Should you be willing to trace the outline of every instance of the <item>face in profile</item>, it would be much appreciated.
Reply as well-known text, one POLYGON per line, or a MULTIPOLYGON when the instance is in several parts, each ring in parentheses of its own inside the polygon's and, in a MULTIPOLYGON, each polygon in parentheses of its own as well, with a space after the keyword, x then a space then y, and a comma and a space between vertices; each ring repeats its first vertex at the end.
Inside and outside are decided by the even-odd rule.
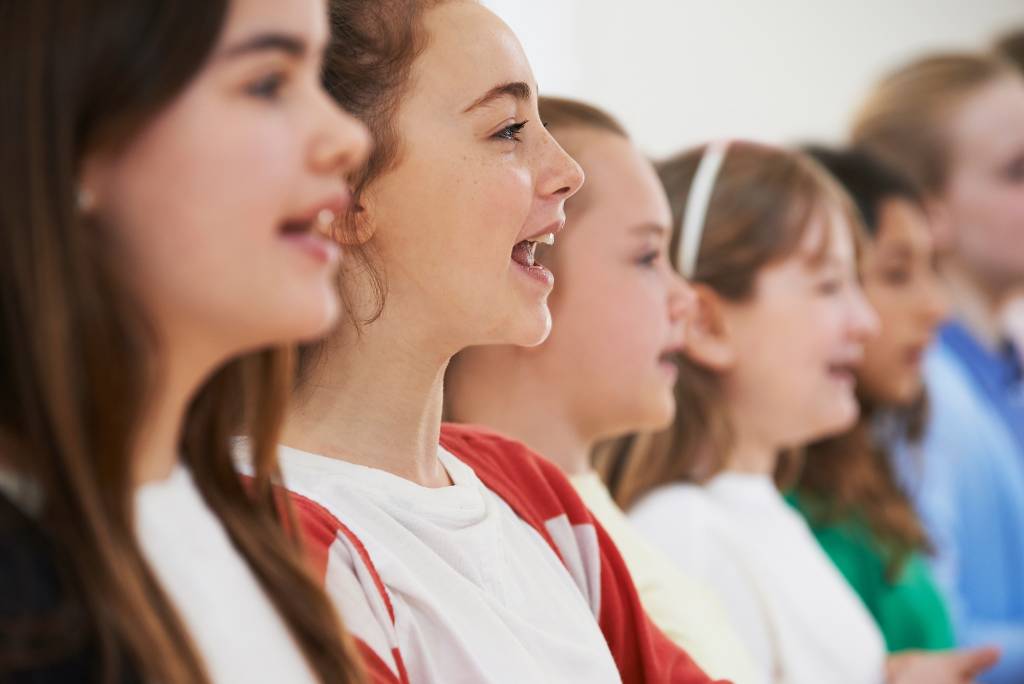
POLYGON ((86 157, 81 183, 90 200, 86 209, 107 233, 134 293, 163 344, 187 348, 193 357, 206 363, 254 348, 323 335, 340 313, 333 281, 340 253, 334 243, 318 235, 333 216, 346 210, 349 194, 343 176, 365 160, 369 136, 360 124, 336 108, 319 86, 320 55, 328 37, 326 6, 322 0, 238 0, 231 3, 222 33, 203 68, 177 97, 120 150, 97 150, 86 157))
POLYGON ((883 404, 902 405, 910 404, 920 396, 923 389, 921 366, 924 354, 946 310, 944 294, 936 275, 933 242, 926 216, 922 208, 906 198, 889 198, 880 205, 878 213, 878 228, 874 237, 867 242, 862 261, 863 287, 868 300, 878 314, 881 324, 880 333, 866 342, 864 362, 858 372, 859 390, 869 400, 883 404))
POLYGON ((796 446, 852 426, 859 413, 855 392, 855 372, 863 360, 865 343, 877 331, 878 321, 859 288, 852 228, 838 214, 820 215, 810 224, 795 254, 762 269, 756 278, 754 295, 749 301, 723 303, 723 322, 731 348, 732 368, 725 373, 724 385, 731 412, 737 415, 758 440, 779 447, 796 446))
POLYGON ((428 45, 413 64, 410 84, 398 106, 396 126, 400 148, 395 166, 368 185, 363 204, 374 250, 379 254, 388 287, 385 317, 403 321, 403 328, 451 354, 473 344, 504 343, 534 346, 545 339, 551 327, 547 299, 553 283, 551 272, 535 261, 536 244, 550 241, 564 223, 564 202, 582 186, 582 171, 545 130, 537 109, 536 80, 516 38, 498 18, 477 3, 454 0, 426 11, 424 19, 428 45))
POLYGON ((949 178, 940 198, 939 228, 948 223, 948 228, 941 231, 943 250, 952 249, 989 288, 999 292, 1024 283, 1024 79, 1007 76, 976 91, 950 118, 948 129, 950 140, 949 178))
POLYGON ((551 303, 554 321, 551 337, 535 354, 552 386, 567 394, 567 405, 603 438, 634 430, 662 428, 672 420, 675 408, 673 388, 678 372, 676 361, 685 341, 686 320, 693 306, 692 290, 673 269, 668 253, 672 218, 668 201, 652 166, 626 138, 607 132, 582 128, 553 131, 557 139, 579 161, 587 176, 587 185, 568 205, 567 227, 552 255, 557 261, 558 284, 551 303))

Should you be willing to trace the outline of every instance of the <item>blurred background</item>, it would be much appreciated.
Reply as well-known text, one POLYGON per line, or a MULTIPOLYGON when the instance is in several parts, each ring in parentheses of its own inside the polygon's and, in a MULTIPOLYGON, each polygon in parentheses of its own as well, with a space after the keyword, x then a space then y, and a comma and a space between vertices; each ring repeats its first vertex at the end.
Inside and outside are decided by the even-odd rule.
POLYGON ((1024 0, 631 0, 483 0, 521 37, 544 94, 576 96, 607 108, 624 122, 642 148, 653 156, 661 156, 716 137, 742 137, 776 143, 842 141, 854 111, 872 83, 890 69, 915 56, 938 49, 986 49, 998 35, 1024 25, 1024 0))

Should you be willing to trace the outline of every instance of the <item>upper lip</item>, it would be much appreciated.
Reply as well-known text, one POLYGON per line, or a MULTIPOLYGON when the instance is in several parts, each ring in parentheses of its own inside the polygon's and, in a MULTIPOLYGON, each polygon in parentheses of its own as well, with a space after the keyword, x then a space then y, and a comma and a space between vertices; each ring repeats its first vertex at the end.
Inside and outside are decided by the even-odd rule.
POLYGON ((526 241, 531 241, 541 236, 548 234, 556 234, 564 228, 565 224, 565 220, 564 217, 557 220, 538 231, 520 239, 519 242, 526 241))
POLYGON ((337 217, 346 212, 351 204, 351 195, 347 192, 336 192, 331 195, 322 199, 299 214, 289 219, 286 219, 285 223, 315 223, 323 210, 331 211, 337 217))

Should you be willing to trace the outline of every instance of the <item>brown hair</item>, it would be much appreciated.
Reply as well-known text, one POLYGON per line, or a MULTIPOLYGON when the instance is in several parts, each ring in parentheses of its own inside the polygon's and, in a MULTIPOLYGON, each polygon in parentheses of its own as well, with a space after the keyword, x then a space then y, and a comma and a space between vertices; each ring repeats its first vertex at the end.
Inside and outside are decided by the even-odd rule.
POLYGON ((1001 78, 1018 76, 1013 66, 993 56, 966 54, 942 54, 921 59, 895 71, 883 79, 870 94, 855 119, 852 136, 855 145, 866 150, 908 177, 927 194, 936 195, 941 193, 947 181, 951 162, 951 152, 947 129, 949 117, 964 101, 981 88, 1001 78))
POLYGON ((999 56, 1013 63, 1019 70, 1024 71, 1024 29, 1019 29, 1004 36, 996 41, 994 48, 995 53, 999 56))
MULTIPOLYGON (((349 209, 336 223, 334 230, 346 248, 346 262, 339 271, 337 287, 350 323, 357 331, 378 318, 383 311, 387 290, 386 274, 371 241, 360 238, 363 231, 362 199, 371 183, 394 167, 401 158, 401 142, 396 125, 396 116, 402 99, 409 88, 413 63, 428 45, 428 37, 423 25, 423 13, 449 0, 328 0, 331 29, 331 37, 324 56, 323 86, 339 105, 366 125, 374 142, 366 164, 349 178, 353 199, 349 209), (369 311, 363 310, 354 291, 368 289, 371 299, 369 311)), ((300 349, 297 367, 297 383, 300 387, 310 378, 328 350, 329 340, 304 344, 300 349)))
POLYGON ((898 436, 913 444, 920 440, 927 412, 924 395, 913 405, 901 408, 875 406, 870 400, 860 397, 861 416, 854 428, 842 434, 809 445, 804 451, 805 461, 796 487, 804 510, 812 525, 828 525, 856 517, 864 523, 884 550, 887 577, 894 582, 908 557, 915 551, 929 551, 931 546, 923 526, 906 493, 898 481, 892 464, 890 452, 874 432, 883 413, 902 434, 898 436))
MULTIPOLYGON (((754 298, 757 275, 762 269, 795 253, 813 219, 829 207, 837 207, 852 226, 859 225, 855 208, 840 187, 815 162, 801 154, 753 143, 735 142, 730 145, 712 195, 693 283, 708 287, 727 300, 741 302, 754 298)), ((652 488, 673 481, 705 481, 722 470, 733 439, 719 379, 714 372, 684 357, 675 391, 677 410, 675 421, 668 429, 654 434, 634 435, 600 447, 596 459, 617 501, 626 509, 652 488)), ((679 226, 685 211, 689 190, 705 150, 703 146, 668 159, 657 166, 670 199, 675 225, 679 226)), ((675 258, 680 237, 678 229, 673 236, 672 254, 675 258)))
MULTIPOLYGON (((808 446, 797 486, 805 512, 813 525, 824 525, 846 520, 853 516, 861 519, 886 551, 887 573, 892 580, 896 577, 911 552, 928 549, 929 545, 924 529, 907 495, 898 482, 885 443, 873 432, 879 420, 885 418, 887 426, 902 432, 896 436, 915 443, 921 437, 927 413, 927 401, 924 392, 917 400, 907 407, 880 406, 865 396, 859 396, 860 419, 851 430, 808 446)), ((878 236, 878 219, 882 204, 894 198, 914 202, 920 202, 916 189, 902 176, 863 152, 813 147, 807 152, 826 168, 851 195, 863 218, 867 235, 878 236)))
MULTIPOLYGON (((98 0, 87 4, 37 0, 4 4, 0 16, 0 78, 6 91, 0 122, 7 138, 0 151, 0 181, 4 189, 0 220, 0 464, 41 493, 35 522, 52 542, 62 582, 72 596, 36 621, 0 621, 0 671, 41 666, 86 647, 99 652, 97 680, 121 679, 126 663, 146 680, 177 684, 209 681, 204 666, 172 604, 147 565, 134 531, 132 465, 136 432, 154 384, 154 336, 122 278, 106 227, 76 211, 76 178, 87 152, 125 145, 192 80, 216 45, 227 11, 227 1, 98 0), (72 628, 65 620, 70 613, 79 616, 72 628)), ((198 487, 275 606, 313 669, 326 682, 361 682, 354 650, 348 645, 331 604, 303 562, 290 518, 271 484, 279 479, 275 440, 289 384, 290 353, 282 350, 261 352, 225 365, 199 392, 187 412, 180 447, 198 487), (252 432, 255 475, 250 489, 244 488, 232 465, 231 439, 238 429, 252 432)))

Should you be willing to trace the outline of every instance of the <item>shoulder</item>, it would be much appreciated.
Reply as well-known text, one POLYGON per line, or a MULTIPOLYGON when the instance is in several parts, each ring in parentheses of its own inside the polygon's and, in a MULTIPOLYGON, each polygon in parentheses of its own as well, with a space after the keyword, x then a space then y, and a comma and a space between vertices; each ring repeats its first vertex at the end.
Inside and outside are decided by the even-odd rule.
POLYGON ((443 424, 440 438, 441 445, 472 469, 484 485, 508 503, 516 513, 536 527, 554 517, 565 515, 572 524, 589 522, 591 517, 585 505, 566 475, 555 465, 522 443, 481 427, 466 425, 443 424))
POLYGON ((715 544, 716 516, 714 503, 701 486, 688 483, 676 483, 658 487, 643 498, 629 511, 629 519, 643 537, 674 560, 692 571, 698 571, 695 565, 711 561, 715 544))
POLYGON ((630 509, 629 516, 634 523, 645 527, 656 526, 674 521, 677 523, 682 520, 697 521, 707 521, 713 514, 713 502, 701 486, 690 483, 674 483, 655 488, 641 499, 630 509))

